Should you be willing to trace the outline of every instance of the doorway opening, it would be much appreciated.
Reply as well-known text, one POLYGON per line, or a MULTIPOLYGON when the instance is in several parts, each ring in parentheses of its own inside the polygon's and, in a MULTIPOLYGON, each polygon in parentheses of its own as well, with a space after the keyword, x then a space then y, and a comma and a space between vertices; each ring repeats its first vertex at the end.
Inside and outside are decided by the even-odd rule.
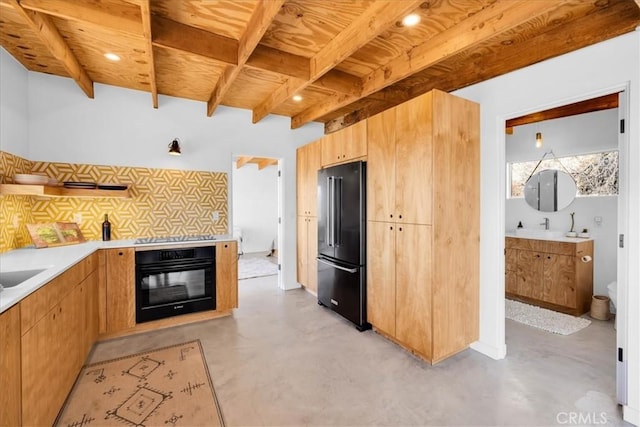
POLYGON ((280 282, 280 237, 282 233, 280 227, 281 208, 280 173, 279 159, 244 155, 237 155, 232 158, 232 200, 231 204, 233 237, 238 240, 238 279, 242 280, 274 275, 278 275, 278 282, 280 282))
POLYGON ((620 132, 620 120, 625 116, 624 93, 620 91, 506 120, 505 155, 506 180, 505 197, 505 289, 506 305, 505 338, 511 354, 542 348, 552 348, 560 354, 582 359, 583 365, 574 364, 576 377, 587 366, 599 372, 594 384, 585 387, 584 394, 591 387, 616 409, 616 403, 624 400, 626 378, 620 377, 615 348, 625 347, 615 326, 624 327, 626 311, 617 306, 618 284, 625 281, 622 272, 626 262, 618 247, 618 235, 624 232, 626 221, 625 189, 626 181, 625 161, 626 147, 624 137, 620 132), (527 310, 520 302, 537 308, 531 311, 538 314, 538 307, 549 309, 554 313, 569 313, 571 318, 592 322, 583 329, 565 336, 525 326, 513 319, 521 314, 514 311, 527 310), (544 201, 542 181, 531 184, 542 172, 556 172, 546 185, 555 189, 548 204, 544 201), (570 199, 562 201, 561 175, 567 175, 574 184, 570 199), (604 314, 590 314, 593 295, 608 302, 604 314), (578 253, 591 245, 593 251, 585 255, 578 253))

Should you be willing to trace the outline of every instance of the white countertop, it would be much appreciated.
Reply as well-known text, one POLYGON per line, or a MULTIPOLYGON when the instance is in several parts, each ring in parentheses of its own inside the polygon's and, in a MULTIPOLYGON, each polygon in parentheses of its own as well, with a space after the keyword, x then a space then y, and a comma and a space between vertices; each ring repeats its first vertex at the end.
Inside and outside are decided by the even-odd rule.
POLYGON ((237 240, 229 235, 218 235, 216 240, 164 243, 135 244, 135 239, 105 241, 91 241, 80 244, 38 249, 29 247, 13 250, 0 254, 0 272, 45 269, 41 272, 16 286, 0 290, 0 313, 14 305, 94 252, 100 249, 125 248, 133 247, 147 249, 179 245, 184 246, 196 246, 209 245, 220 242, 237 240))
POLYGON ((529 237, 525 236, 517 235, 512 231, 508 231, 505 233, 505 237, 508 237, 521 239, 544 240, 574 243, 578 243, 586 241, 593 240, 592 238, 568 237, 529 237))

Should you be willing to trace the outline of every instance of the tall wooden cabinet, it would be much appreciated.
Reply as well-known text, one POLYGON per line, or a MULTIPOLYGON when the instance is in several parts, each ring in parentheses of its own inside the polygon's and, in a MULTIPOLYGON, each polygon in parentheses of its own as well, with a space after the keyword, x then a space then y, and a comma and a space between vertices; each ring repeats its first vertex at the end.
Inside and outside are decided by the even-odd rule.
POLYGON ((238 307, 238 291, 237 242, 235 241, 216 243, 216 310, 221 311, 231 310, 238 307))
POLYGON ((106 333, 113 333, 132 328, 136 325, 135 312, 135 250, 132 248, 105 249, 106 267, 106 333))
POLYGON ((319 140, 299 148, 296 153, 297 177, 297 281, 313 293, 317 293, 317 263, 316 259, 317 253, 317 173, 321 166, 322 141, 319 140))
POLYGON ((472 102, 435 90, 368 119, 367 148, 367 318, 374 328, 423 358, 434 363, 460 351, 478 339, 479 245, 479 106, 472 102))

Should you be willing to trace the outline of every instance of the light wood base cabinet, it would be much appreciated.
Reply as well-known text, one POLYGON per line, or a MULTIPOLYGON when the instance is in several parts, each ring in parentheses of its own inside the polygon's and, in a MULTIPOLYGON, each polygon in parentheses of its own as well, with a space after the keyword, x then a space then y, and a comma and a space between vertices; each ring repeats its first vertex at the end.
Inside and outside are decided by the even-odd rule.
POLYGON ((216 311, 226 311, 238 307, 238 265, 237 260, 238 256, 237 241, 230 241, 216 244, 216 311))
POLYGON ((589 311, 593 292, 593 259, 589 262, 583 262, 581 257, 586 256, 593 258, 593 240, 571 242, 528 239, 507 237, 505 243, 505 270, 506 276, 505 289, 507 297, 554 310, 578 316, 589 311))
POLYGON ((17 305, 0 314, 0 398, 1 402, 0 407, 0 426, 5 427, 10 427, 22 425, 21 420, 21 331, 20 305, 17 305))
POLYGON ((367 319, 375 329, 431 363, 435 363, 466 348, 478 339, 479 309, 479 109, 478 104, 435 90, 368 119, 367 176, 367 319))
POLYGON ((105 263, 106 273, 106 303, 105 307, 106 311, 106 329, 107 333, 112 333, 135 327, 135 316, 135 252, 133 248, 105 249, 106 265, 105 263))
POLYGON ((98 289, 97 253, 84 260, 28 297, 20 303, 21 311, 22 335, 21 339, 22 403, 22 425, 52 425, 75 381, 77 375, 98 335, 98 289))

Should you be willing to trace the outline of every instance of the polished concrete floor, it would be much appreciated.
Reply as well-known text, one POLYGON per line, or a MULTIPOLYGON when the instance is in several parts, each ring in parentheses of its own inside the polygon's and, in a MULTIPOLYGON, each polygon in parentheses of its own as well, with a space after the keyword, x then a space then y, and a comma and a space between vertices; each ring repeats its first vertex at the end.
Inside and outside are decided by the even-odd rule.
POLYGON ((227 426, 289 426, 312 425, 335 426, 446 426, 478 426, 482 425, 537 426, 589 424, 600 425, 623 425, 620 408, 615 404, 615 333, 612 322, 595 321, 587 328, 571 336, 557 336, 507 320, 507 359, 496 361, 469 349, 432 367, 371 331, 362 333, 333 313, 317 305, 315 298, 303 290, 281 291, 276 288, 277 275, 240 281, 240 307, 233 316, 104 342, 97 345, 90 358, 94 362, 198 338, 202 342, 209 368, 227 426))

